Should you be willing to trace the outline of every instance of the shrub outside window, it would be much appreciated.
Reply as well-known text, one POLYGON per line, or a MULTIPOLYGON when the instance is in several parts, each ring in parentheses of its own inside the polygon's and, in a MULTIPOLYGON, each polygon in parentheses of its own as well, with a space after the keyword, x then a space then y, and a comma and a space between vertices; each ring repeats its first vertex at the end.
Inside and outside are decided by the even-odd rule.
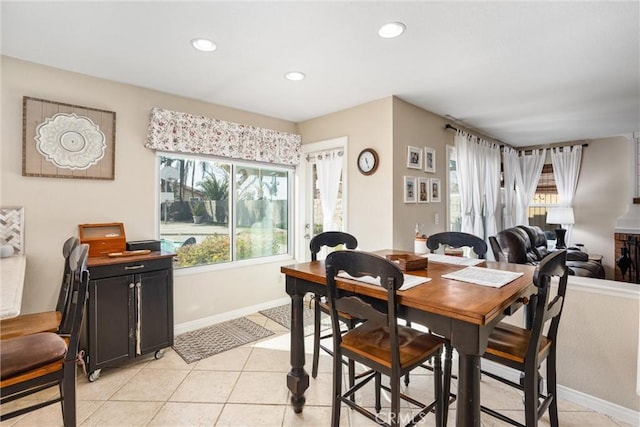
POLYGON ((160 220, 159 233, 163 250, 176 252, 176 268, 208 265, 288 254, 290 245, 290 191, 293 168, 247 162, 239 162, 202 156, 162 155, 159 162, 160 174, 160 220))

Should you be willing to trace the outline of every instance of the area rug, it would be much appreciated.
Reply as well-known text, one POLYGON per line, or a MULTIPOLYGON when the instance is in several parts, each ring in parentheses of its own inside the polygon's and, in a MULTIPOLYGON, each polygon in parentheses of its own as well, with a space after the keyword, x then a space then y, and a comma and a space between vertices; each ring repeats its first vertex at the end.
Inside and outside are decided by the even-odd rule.
MULTIPOLYGON (((291 304, 286 304, 284 305, 261 311, 260 313, 277 323, 288 329, 291 327, 291 304)), ((307 336, 313 334, 313 323, 314 315, 313 308, 309 306, 306 302, 303 306, 304 335, 307 336)), ((322 313, 322 324, 321 328, 324 329, 330 326, 330 319, 326 314, 322 313)))
POLYGON ((200 329, 181 334, 175 337, 173 349, 189 364, 233 348, 267 337, 275 333, 244 317, 242 317, 200 329))

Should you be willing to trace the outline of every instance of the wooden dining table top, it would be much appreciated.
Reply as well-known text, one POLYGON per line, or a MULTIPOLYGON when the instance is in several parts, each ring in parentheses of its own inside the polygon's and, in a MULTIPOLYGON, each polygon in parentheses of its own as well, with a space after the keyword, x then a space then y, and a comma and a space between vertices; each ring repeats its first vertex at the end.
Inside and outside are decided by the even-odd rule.
MULTIPOLYGON (((476 266, 506 271, 522 273, 522 276, 499 288, 474 284, 445 278, 442 275, 460 270, 467 266, 429 261, 426 269, 408 271, 404 274, 427 277, 432 280, 406 290, 398 290, 398 301, 401 306, 409 307, 482 326, 490 323, 520 299, 536 292, 533 283, 534 266, 486 261, 476 266)), ((325 266, 323 261, 298 263, 281 267, 281 272, 289 276, 320 284, 325 284, 325 266)), ((359 294, 386 300, 386 293, 382 287, 344 278, 337 278, 338 287, 359 294)), ((406 254, 411 252, 386 249, 372 252, 383 257, 395 254, 406 254)))

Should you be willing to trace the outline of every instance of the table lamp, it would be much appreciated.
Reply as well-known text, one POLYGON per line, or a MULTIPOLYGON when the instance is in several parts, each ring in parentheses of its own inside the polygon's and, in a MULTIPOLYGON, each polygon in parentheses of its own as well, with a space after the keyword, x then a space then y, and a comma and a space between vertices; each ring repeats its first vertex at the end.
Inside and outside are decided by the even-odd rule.
POLYGON ((567 224, 575 224, 574 213, 572 207, 557 207, 555 208, 548 208, 546 220, 547 224, 556 224, 560 227, 555 229, 556 237, 556 248, 561 249, 566 249, 565 239, 566 229, 562 228, 562 225, 567 224))

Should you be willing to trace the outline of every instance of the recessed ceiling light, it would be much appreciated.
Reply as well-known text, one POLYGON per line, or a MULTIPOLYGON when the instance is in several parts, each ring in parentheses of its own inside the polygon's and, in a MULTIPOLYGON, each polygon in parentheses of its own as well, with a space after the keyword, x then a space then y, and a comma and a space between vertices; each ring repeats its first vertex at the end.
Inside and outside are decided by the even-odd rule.
POLYGON ((292 81, 299 81, 304 79, 305 78, 305 74, 299 71, 292 71, 285 74, 285 78, 292 81))
POLYGON ((399 36, 405 31, 406 27, 403 23, 399 22, 389 22, 380 27, 378 33, 380 37, 385 38, 394 38, 399 36))
POLYGON ((202 38, 195 38, 190 41, 192 45, 195 49, 206 52, 210 52, 215 51, 217 47, 215 43, 212 41, 208 39, 202 38))

